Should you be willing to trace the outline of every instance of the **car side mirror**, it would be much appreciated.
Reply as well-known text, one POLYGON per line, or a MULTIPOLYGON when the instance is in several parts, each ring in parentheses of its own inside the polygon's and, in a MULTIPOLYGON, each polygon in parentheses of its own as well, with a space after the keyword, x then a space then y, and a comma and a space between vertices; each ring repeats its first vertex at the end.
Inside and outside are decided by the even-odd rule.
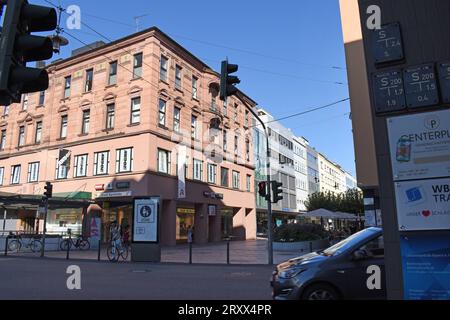
POLYGON ((368 256, 366 250, 360 249, 355 251, 354 251, 352 255, 352 260, 357 261, 366 259, 368 256))

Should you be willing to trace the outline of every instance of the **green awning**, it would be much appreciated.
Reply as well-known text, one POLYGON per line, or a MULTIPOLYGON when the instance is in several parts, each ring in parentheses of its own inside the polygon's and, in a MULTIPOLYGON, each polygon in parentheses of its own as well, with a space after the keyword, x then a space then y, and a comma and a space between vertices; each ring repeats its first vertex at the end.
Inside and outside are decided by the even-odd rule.
POLYGON ((86 192, 78 191, 76 192, 67 192, 53 193, 53 198, 57 198, 74 199, 91 199, 92 197, 92 193, 90 192, 86 192))

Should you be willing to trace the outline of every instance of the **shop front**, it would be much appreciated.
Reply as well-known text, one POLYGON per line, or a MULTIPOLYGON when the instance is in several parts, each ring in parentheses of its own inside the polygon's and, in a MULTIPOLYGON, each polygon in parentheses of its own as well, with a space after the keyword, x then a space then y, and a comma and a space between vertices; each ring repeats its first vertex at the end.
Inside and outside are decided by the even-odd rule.
POLYGON ((129 201, 103 201, 101 204, 102 209, 101 220, 101 238, 103 243, 109 242, 110 236, 109 231, 111 223, 115 221, 119 224, 122 229, 129 228, 129 230, 132 230, 132 220, 133 204, 130 199, 129 201))
POLYGON ((183 207, 176 207, 176 243, 186 243, 188 239, 188 234, 189 228, 195 229, 194 221, 195 219, 195 208, 183 207))

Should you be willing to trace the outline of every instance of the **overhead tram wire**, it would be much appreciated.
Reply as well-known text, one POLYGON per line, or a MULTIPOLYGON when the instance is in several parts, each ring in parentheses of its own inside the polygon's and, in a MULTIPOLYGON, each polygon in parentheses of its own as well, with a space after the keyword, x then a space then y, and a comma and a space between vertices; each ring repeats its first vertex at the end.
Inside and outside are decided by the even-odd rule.
MULTIPOLYGON (((287 116, 281 117, 277 119, 272 120, 265 122, 265 124, 269 124, 270 123, 284 120, 302 115, 306 114, 333 106, 350 100, 350 98, 346 98, 328 104, 317 107, 310 109, 297 113, 287 116)), ((260 126, 258 125, 253 125, 249 128, 260 126)))
MULTIPOLYGON (((306 66, 323 68, 336 70, 340 70, 345 71, 347 68, 333 65, 326 65, 314 64, 301 61, 294 59, 269 55, 264 54, 249 50, 237 48, 209 42, 207 41, 195 39, 186 36, 170 33, 166 33, 170 36, 185 39, 193 42, 197 42, 206 45, 230 50, 240 52, 265 58, 270 59, 282 61, 295 63, 306 66)), ((104 21, 121 25, 134 29, 136 26, 129 24, 119 21, 87 13, 83 13, 84 15, 104 21)), ((55 5, 55 4, 48 0, 43 0, 56 7, 59 7, 55 5)), ((87 24, 82 22, 82 24, 91 29, 87 24)), ((100 33, 96 33, 98 34, 103 37, 100 33)))

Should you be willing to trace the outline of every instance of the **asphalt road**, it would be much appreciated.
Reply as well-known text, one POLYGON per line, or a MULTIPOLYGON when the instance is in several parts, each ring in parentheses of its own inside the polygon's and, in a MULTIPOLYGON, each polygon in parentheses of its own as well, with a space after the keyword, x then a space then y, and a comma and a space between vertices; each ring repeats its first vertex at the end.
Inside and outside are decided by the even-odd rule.
POLYGON ((269 285, 270 274, 273 268, 266 265, 215 265, 161 264, 121 262, 117 263, 86 261, 12 257, 0 257, 0 300, 11 299, 147 299, 174 300, 240 300, 244 299, 255 300, 271 300, 271 289, 269 285), (67 285, 67 280, 71 275, 66 272, 69 265, 76 265, 80 267, 81 273, 81 289, 68 290, 67 285))

